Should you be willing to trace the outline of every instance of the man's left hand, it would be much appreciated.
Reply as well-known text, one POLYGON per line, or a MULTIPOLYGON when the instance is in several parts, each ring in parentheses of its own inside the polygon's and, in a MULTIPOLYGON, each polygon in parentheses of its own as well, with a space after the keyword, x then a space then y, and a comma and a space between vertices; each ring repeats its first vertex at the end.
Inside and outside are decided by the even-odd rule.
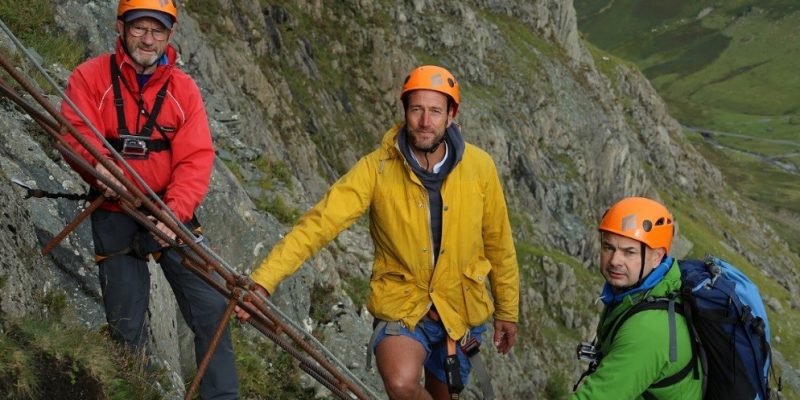
POLYGON ((515 322, 504 321, 495 319, 494 322, 494 343, 497 349, 500 354, 507 354, 513 346, 515 342, 517 328, 515 322))
MULTIPOLYGON (((155 228, 163 233, 168 237, 173 240, 176 238, 176 234, 161 221, 157 221, 155 228)), ((162 247, 167 247, 171 244, 167 242, 158 235, 154 233, 152 234, 154 238, 162 247)))

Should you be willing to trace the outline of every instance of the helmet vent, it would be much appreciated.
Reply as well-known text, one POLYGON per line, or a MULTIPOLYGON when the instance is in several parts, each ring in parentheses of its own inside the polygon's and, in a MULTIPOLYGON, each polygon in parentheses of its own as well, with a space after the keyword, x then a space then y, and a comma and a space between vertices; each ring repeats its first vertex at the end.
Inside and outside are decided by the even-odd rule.
POLYGON ((649 220, 644 220, 642 224, 642 227, 645 232, 649 232, 652 230, 653 226, 652 222, 649 220))

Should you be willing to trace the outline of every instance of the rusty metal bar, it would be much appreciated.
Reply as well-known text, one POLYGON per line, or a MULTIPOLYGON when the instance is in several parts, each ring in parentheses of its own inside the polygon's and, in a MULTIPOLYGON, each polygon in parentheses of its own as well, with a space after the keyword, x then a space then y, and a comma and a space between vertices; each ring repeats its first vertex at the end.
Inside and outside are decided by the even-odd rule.
POLYGON ((201 380, 205 373, 218 345, 225 328, 227 328, 228 320, 234 309, 237 304, 236 296, 239 290, 241 289, 237 288, 231 293, 231 298, 221 318, 211 342, 199 366, 195 376, 186 394, 185 399, 188 400, 192 399, 199 385, 201 380))
POLYGON ((349 399, 351 398, 345 390, 347 390, 341 387, 334 384, 333 378, 326 373, 315 368, 311 365, 305 362, 300 362, 299 367, 302 370, 319 382, 324 386, 330 391, 342 399, 349 399))
POLYGON ((80 223, 105 202, 105 198, 103 196, 99 196, 93 201, 64 228, 55 236, 42 248, 41 253, 42 255, 46 255, 77 227, 80 223))
MULTIPOLYGON (((359 399, 370 399, 367 395, 361 391, 359 387, 352 383, 337 370, 327 359, 314 349, 292 329, 286 325, 261 302, 252 302, 254 295, 245 287, 247 291, 242 300, 237 299, 239 306, 245 308, 255 319, 265 319, 261 321, 264 325, 271 324, 276 334, 284 333, 303 349, 305 353, 330 373, 329 374, 316 370, 315 378, 333 376, 329 381, 319 382, 327 387, 334 386, 340 388, 337 390, 349 390, 359 399), (253 309, 248 303, 260 305, 263 309, 253 309)), ((181 252, 184 257, 183 265, 193 271, 208 284, 226 297, 238 296, 215 280, 199 264, 199 260, 184 248, 177 245, 175 241, 156 228, 154 224, 142 213, 124 202, 121 203, 123 210, 152 232, 181 252)), ((297 359, 306 363, 309 367, 314 368, 310 362, 292 346, 286 343, 279 343, 276 336, 268 335, 271 339, 297 359)), ((243 286, 249 286, 249 279, 239 275, 234 291, 241 290, 243 286)), ((221 332, 227 322, 227 317, 220 321, 216 331, 221 332)), ((207 351, 206 356, 211 355, 218 344, 214 343, 207 351)), ((199 373, 195 378, 202 377, 199 373)), ((267 333, 259 329, 263 333, 267 333)))
POLYGON ((34 119, 40 122, 46 123, 51 128, 54 130, 58 129, 56 122, 40 112, 29 104, 12 88, 0 77, 0 93, 1 93, 13 101, 25 111, 34 119))
POLYGON ((345 377, 330 363, 328 359, 324 357, 315 350, 304 340, 303 340, 295 330, 283 324, 277 316, 261 301, 257 301, 252 303, 260 312, 278 326, 282 327, 283 333, 290 337, 294 342, 326 370, 331 373, 341 385, 348 389, 360 399, 368 399, 367 395, 358 387, 345 377))
POLYGON ((96 147, 54 108, 47 99, 37 92, 31 83, 13 67, 4 55, 0 54, 0 65, 37 101, 56 121, 62 127, 101 164, 136 197, 142 200, 143 205, 155 216, 174 232, 206 261, 216 269, 226 280, 230 279, 230 273, 222 268, 218 261, 205 252, 197 251, 200 247, 193 243, 189 236, 166 212, 156 205, 141 191, 137 185, 127 179, 124 175, 110 159, 98 151, 96 147))
POLYGON ((97 162, 101 164, 122 184, 136 197, 149 200, 139 189, 136 185, 129 181, 114 163, 104 155, 91 143, 70 123, 60 114, 46 98, 37 92, 30 82, 14 68, 6 58, 0 53, 0 64, 33 98, 38 103, 64 128, 88 151, 97 162))
MULTIPOLYGON (((253 316, 249 323, 301 362, 301 368, 319 381, 336 395, 346 399, 352 398, 345 392, 349 390, 359 400, 369 399, 362 389, 345 377, 323 356, 267 307, 267 301, 249 301, 259 298, 258 294, 252 291, 253 283, 246 277, 234 273, 193 240, 185 226, 161 209, 118 169, 116 165, 102 153, 52 106, 46 98, 36 92, 32 85, 0 54, 0 65, 62 126, 59 133, 53 123, 32 108, 20 106, 27 111, 35 111, 32 115, 44 128, 50 134, 58 139, 56 144, 60 151, 73 161, 82 160, 75 163, 113 189, 122 197, 120 204, 125 212, 135 218, 154 234, 165 240, 184 255, 184 265, 191 265, 190 269, 218 291, 231 299, 226 314, 218 327, 218 332, 222 331, 233 308, 237 303, 253 316), (100 176, 91 165, 74 152, 61 136, 65 132, 71 134, 97 162, 102 164, 124 187, 124 189, 111 184, 107 178, 100 176), (140 204, 158 220, 166 225, 192 252, 187 251, 183 246, 177 246, 176 240, 168 237, 156 227, 139 208, 140 204), (305 356, 280 336, 281 332, 287 336, 305 352, 305 356), (210 276, 213 271, 225 280, 227 287, 223 287, 210 276), (239 294, 234 295, 228 287, 234 287, 246 291, 242 298, 238 299, 239 294), (309 356, 329 373, 318 370, 316 366, 309 362, 306 356, 309 356)), ((2 93, 13 99, 8 92, 4 86, 2 93)), ((199 373, 196 379, 201 379, 203 374, 199 373)), ((122 161, 124 167, 131 168, 122 161)))
POLYGON ((96 161, 103 165, 134 197, 139 199, 152 215, 162 222, 219 273, 226 281, 233 280, 232 274, 220 265, 217 260, 212 257, 198 245, 194 241, 188 234, 178 226, 176 222, 150 200, 134 183, 127 179, 114 163, 104 155, 91 143, 68 121, 58 112, 54 108, 50 102, 37 92, 30 82, 16 70, 4 56, 0 53, 0 65, 46 110, 60 123, 62 127, 88 151, 96 161))
MULTIPOLYGON (((309 346, 307 342, 298 337, 294 330, 288 327, 273 314, 269 311, 265 313, 251 306, 261 302, 254 302, 252 292, 245 292, 237 304, 250 314, 252 318, 248 322, 254 327, 291 355, 309 368, 313 368, 316 374, 309 374, 320 382, 325 388, 337 387, 339 391, 349 390, 355 395, 357 399, 368 400, 369 398, 363 391, 344 377, 317 351, 309 346), (279 336, 282 332, 291 338, 293 342, 301 347, 305 353, 305 355, 279 336), (313 359, 329 373, 326 373, 311 363, 313 359), (326 379, 325 381, 319 379, 326 379)), ((224 294, 228 295, 229 291, 216 281, 206 275, 200 275, 201 279, 217 290, 224 294)), ((196 271, 200 268, 187 259, 184 259, 184 265, 188 268, 196 271)), ((236 288, 240 288, 247 279, 243 279, 236 288)), ((348 396, 340 398, 347 399, 352 399, 348 396)))
POLYGON ((116 184, 108 180, 104 180, 88 162, 78 155, 57 131, 57 127, 54 128, 54 122, 45 115, 38 112, 17 93, 0 77, 0 94, 4 95, 24 110, 42 127, 44 131, 54 138, 57 141, 53 144, 65 158, 77 165, 87 173, 100 180, 112 188, 123 198, 134 204, 138 207, 141 202, 136 199, 129 193, 116 184))
POLYGON ((96 179, 102 181, 116 192, 120 198, 114 201, 125 201, 131 204, 135 207, 141 206, 141 202, 138 198, 134 198, 131 194, 125 191, 122 186, 120 186, 103 176, 84 159, 79 155, 73 151, 69 145, 62 142, 57 142, 53 145, 62 155, 66 160, 72 163, 96 179))

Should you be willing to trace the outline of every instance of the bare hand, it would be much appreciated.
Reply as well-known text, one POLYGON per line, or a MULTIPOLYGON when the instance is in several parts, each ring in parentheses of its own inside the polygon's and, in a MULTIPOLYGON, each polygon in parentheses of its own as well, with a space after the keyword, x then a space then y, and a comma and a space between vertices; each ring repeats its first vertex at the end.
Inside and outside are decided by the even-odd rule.
MULTIPOLYGON (((102 163, 99 163, 94 167, 101 177, 102 176, 106 178, 114 184, 120 187, 125 188, 120 182, 102 163)), ((115 198, 119 196, 112 188, 107 185, 102 181, 98 179, 97 182, 98 189, 102 192, 104 197, 109 198, 115 198)), ((119 168, 115 166, 116 170, 122 172, 119 168)))
POLYGON ((497 349, 500 354, 506 354, 510 351, 514 344, 517 330, 515 322, 504 321, 495 319, 494 322, 494 343, 497 349))
MULTIPOLYGON (((242 308, 237 305, 234 309, 236 315, 240 322, 240 323, 244 323, 248 321, 251 317, 249 313, 242 308)), ((253 291, 262 295, 266 298, 268 298, 269 294, 266 289, 259 285, 254 283, 255 287, 253 291)), ((254 296, 254 301, 246 304, 253 306, 253 302, 260 302, 257 297, 254 296)))
MULTIPOLYGON (((168 237, 174 241, 177 235, 161 221, 157 221, 155 228, 163 233, 168 237)), ((154 239, 163 247, 167 247, 171 245, 159 236, 153 233, 154 239)), ((149 215, 149 217, 155 224, 155 218, 149 215)))

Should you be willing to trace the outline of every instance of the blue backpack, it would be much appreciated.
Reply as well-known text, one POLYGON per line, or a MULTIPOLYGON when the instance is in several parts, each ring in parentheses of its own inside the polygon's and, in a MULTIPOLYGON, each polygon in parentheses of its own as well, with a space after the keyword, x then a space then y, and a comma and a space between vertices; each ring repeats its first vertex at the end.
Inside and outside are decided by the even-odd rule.
MULTIPOLYGON (((623 318, 626 319, 637 312, 655 309, 670 310, 670 320, 674 321, 674 313, 682 314, 690 327, 694 339, 693 358, 687 367, 675 375, 653 384, 650 388, 667 386, 679 381, 694 369, 695 377, 699 379, 696 366, 698 357, 703 367, 704 399, 734 400, 770 400, 769 376, 772 368, 771 337, 767 314, 757 287, 750 279, 735 267, 720 259, 709 255, 705 260, 689 260, 679 261, 682 284, 680 292, 666 298, 648 298, 632 308, 623 318), (678 296, 683 303, 675 303, 678 296)), ((675 338, 674 323, 670 323, 670 338, 671 354, 674 354, 675 338)), ((778 392, 782 385, 778 378, 778 392)), ((647 391, 643 397, 648 398, 647 391)))

